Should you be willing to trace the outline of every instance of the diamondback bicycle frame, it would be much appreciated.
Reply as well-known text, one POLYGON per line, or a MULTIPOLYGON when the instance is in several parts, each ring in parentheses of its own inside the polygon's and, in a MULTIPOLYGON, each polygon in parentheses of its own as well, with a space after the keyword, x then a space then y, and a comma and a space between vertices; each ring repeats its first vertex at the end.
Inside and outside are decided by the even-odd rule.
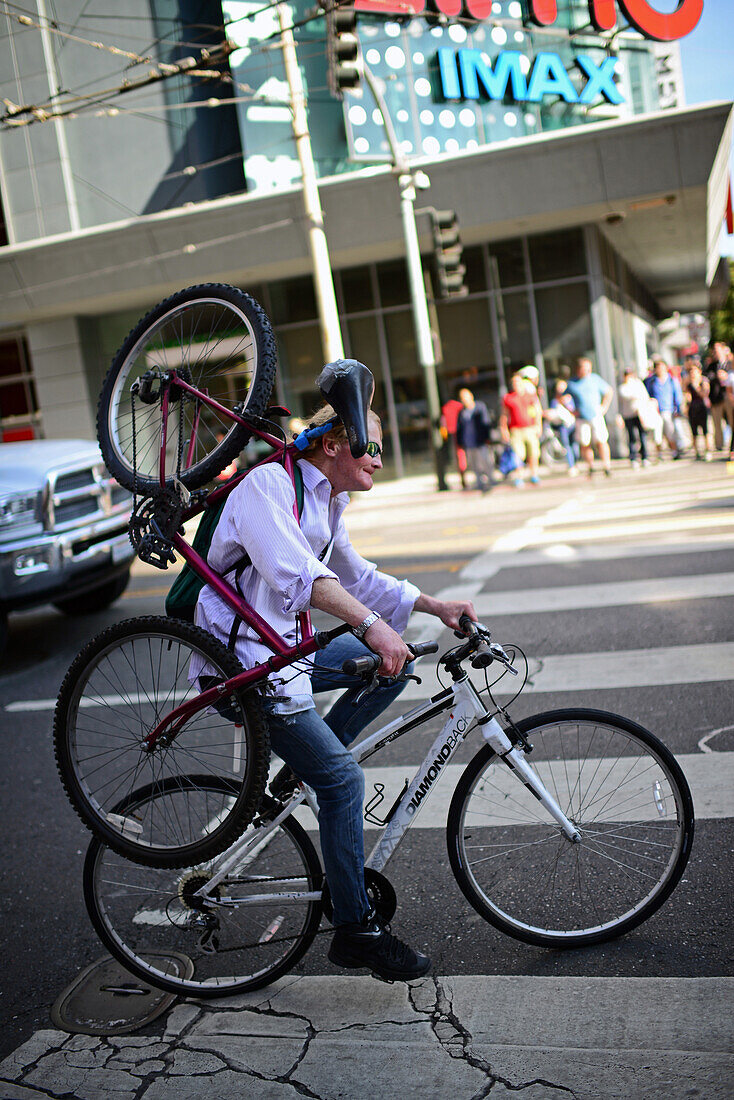
MULTIPOLYGON (((486 707, 479 693, 458 660, 451 670, 454 683, 429 700, 400 716, 360 742, 350 750, 356 761, 361 763, 385 746, 434 717, 448 710, 448 717, 411 781, 407 780, 397 799, 382 822, 374 816, 375 798, 365 807, 365 820, 385 829, 365 861, 365 871, 382 872, 433 791, 445 768, 470 732, 477 727, 500 761, 528 788, 556 822, 570 843, 580 841, 580 833, 525 759, 525 745, 519 736, 515 744, 486 707)), ((214 905, 255 905, 273 901, 296 903, 320 900, 322 892, 288 891, 237 897, 230 895, 219 903, 211 895, 231 872, 241 872, 248 862, 248 855, 261 849, 283 821, 305 803, 318 819, 319 810, 314 791, 300 780, 297 788, 279 811, 267 817, 253 835, 241 837, 222 857, 215 872, 196 893, 214 905)), ((492 657, 514 672, 509 659, 500 646, 491 644, 492 657)))

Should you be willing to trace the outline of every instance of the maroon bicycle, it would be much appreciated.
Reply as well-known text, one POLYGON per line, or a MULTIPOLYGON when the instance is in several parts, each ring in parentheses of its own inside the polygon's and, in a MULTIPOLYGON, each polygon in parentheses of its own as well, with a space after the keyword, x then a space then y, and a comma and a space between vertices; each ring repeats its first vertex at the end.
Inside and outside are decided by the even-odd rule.
MULTIPOLYGON (((184 537, 184 525, 206 509, 217 507, 248 471, 213 489, 205 487, 254 436, 272 448, 263 462, 279 461, 293 477, 295 459, 315 433, 306 431, 289 443, 276 419, 289 414, 283 407, 266 408, 275 378, 275 343, 267 316, 254 298, 231 286, 208 285, 184 290, 157 306, 132 330, 115 358, 102 389, 98 413, 98 439, 110 472, 135 495, 129 535, 141 559, 164 570, 179 557, 257 634, 273 655, 265 662, 245 671, 232 651, 194 624, 162 616, 137 617, 115 624, 94 637, 77 656, 63 681, 55 712, 54 741, 57 764, 66 793, 85 824, 120 855, 150 866, 187 866, 222 852, 243 832, 258 810, 268 777, 269 743, 260 694, 269 675, 305 659, 349 627, 342 625, 329 632, 313 632, 308 614, 298 615, 297 644, 288 644, 242 597, 234 585, 214 572, 184 537), (175 817, 160 810, 166 800, 147 799, 144 810, 127 811, 131 792, 168 790, 177 783, 182 784, 175 817), (225 791, 210 782, 212 777, 229 781, 225 791), (192 678, 191 664, 206 671, 192 678)), ((364 454, 368 444, 366 416, 373 389, 372 376, 364 365, 348 361, 328 366, 316 381, 346 426, 353 454, 364 454)))

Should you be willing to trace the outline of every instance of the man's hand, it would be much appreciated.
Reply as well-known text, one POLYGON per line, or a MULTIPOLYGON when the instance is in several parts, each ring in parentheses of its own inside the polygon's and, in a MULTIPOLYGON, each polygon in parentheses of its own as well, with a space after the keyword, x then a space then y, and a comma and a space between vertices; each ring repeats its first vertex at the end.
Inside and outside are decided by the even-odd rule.
POLYGON ((466 615, 473 621, 477 621, 477 616, 472 602, 468 600, 448 601, 439 600, 421 593, 414 606, 414 610, 428 613, 437 616, 446 626, 461 632, 459 621, 462 616, 466 615))
POLYGON ((378 674, 386 677, 398 675, 406 662, 412 660, 412 654, 399 634, 394 631, 384 620, 380 619, 375 622, 366 632, 363 639, 366 644, 383 659, 378 674))

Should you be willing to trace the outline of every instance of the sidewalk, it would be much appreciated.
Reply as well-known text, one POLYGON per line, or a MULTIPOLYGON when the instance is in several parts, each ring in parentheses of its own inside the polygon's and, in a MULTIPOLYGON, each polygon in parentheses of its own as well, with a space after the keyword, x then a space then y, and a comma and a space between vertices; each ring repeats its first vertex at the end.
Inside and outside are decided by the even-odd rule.
POLYGON ((51 1095, 86 1100, 276 1100, 303 1096, 326 1100, 445 1100, 477 1100, 482 1097, 505 1100, 520 1090, 524 1100, 632 1100, 680 1100, 687 1096, 728 1100, 733 1085, 726 1006, 734 978, 584 978, 461 976, 390 985, 363 976, 286 978, 266 989, 228 1000, 180 1004, 171 1011, 162 1035, 101 1038, 40 1031, 0 1066, 0 1095, 6 1100, 23 1100, 51 1095))

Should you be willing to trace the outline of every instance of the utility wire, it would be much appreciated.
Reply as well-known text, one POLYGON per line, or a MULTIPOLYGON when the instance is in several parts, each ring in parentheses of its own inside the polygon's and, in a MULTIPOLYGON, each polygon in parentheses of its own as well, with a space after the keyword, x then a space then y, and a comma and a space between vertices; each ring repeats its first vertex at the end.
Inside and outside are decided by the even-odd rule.
POLYGON ((300 218, 287 218, 236 233, 229 233, 225 236, 214 239, 208 239, 197 244, 188 244, 183 247, 121 263, 117 262, 107 267, 28 286, 5 293, 4 298, 14 298, 48 290, 57 286, 117 273, 123 270, 133 268, 139 269, 143 264, 151 264, 181 256, 192 254, 236 240, 286 227, 304 219, 305 215, 300 218))

